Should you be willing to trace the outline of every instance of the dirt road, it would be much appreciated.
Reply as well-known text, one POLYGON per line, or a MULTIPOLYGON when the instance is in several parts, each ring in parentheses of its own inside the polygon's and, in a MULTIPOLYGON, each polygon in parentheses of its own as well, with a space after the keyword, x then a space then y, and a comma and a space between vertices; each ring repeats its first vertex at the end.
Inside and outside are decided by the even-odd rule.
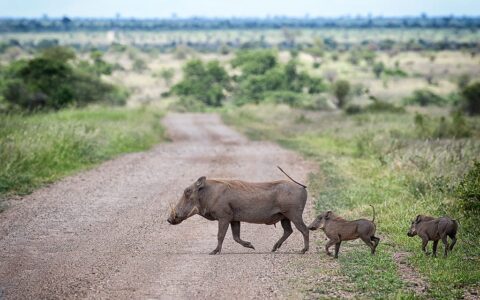
MULTIPOLYGON (((283 298, 300 296, 301 289, 298 285, 298 278, 310 278, 310 282, 321 280, 311 274, 321 266, 312 241, 310 253, 305 255, 296 254, 303 246, 302 238, 297 229, 277 253, 270 253, 272 246, 282 233, 281 226, 242 224, 241 236, 255 246, 256 250, 247 249, 234 242, 229 229, 221 255, 213 256, 207 255, 216 245, 217 223, 196 216, 176 226, 169 225, 166 221, 170 203, 176 202, 185 187, 202 175, 209 177, 237 178, 252 181, 264 181, 286 178, 274 166, 281 165, 292 177, 304 182, 312 167, 295 154, 270 143, 252 142, 223 124, 217 115, 173 114, 163 119, 172 140, 147 152, 126 155, 105 163, 94 169, 71 177, 37 191, 21 200, 13 200, 12 207, 0 215, 0 298, 14 299, 63 298, 157 298, 161 299, 182 298, 283 298)), ((313 218, 307 210, 303 215, 307 222, 313 218)))

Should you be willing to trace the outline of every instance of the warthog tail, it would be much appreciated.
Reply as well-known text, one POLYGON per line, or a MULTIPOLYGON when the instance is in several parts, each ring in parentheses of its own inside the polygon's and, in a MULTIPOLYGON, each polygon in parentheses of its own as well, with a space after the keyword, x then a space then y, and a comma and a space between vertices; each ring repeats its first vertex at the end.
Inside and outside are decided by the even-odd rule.
POLYGON ((373 215, 372 222, 376 221, 375 220, 375 209, 373 205, 369 205, 372 207, 373 211, 373 215))
POLYGON ((303 187, 303 188, 307 188, 307 186, 298 182, 291 177, 279 166, 276 167, 283 173, 293 182, 303 187))

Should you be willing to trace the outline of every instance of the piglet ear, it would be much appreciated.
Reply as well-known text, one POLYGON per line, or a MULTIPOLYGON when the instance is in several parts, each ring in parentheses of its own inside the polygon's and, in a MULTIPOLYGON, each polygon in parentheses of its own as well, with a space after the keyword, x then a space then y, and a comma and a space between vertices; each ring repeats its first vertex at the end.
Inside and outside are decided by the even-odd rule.
POLYGON ((201 177, 196 181, 195 186, 198 190, 203 189, 205 185, 206 181, 206 177, 204 176, 201 177))
POLYGON ((327 211, 326 216, 325 214, 325 219, 328 220, 331 218, 332 212, 333 211, 327 211))

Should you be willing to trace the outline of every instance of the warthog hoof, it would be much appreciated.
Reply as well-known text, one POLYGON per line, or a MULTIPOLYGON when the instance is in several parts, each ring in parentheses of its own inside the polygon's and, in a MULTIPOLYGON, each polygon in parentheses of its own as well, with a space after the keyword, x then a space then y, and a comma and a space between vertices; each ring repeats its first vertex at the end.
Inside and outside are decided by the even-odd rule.
POLYGON ((301 254, 305 254, 309 249, 307 248, 302 249, 299 253, 301 254))
POLYGON ((216 249, 213 250, 213 251, 208 254, 211 255, 215 255, 220 253, 220 250, 216 249))
POLYGON ((255 250, 254 246, 250 243, 248 243, 243 246, 249 248, 250 248, 254 250, 255 250))

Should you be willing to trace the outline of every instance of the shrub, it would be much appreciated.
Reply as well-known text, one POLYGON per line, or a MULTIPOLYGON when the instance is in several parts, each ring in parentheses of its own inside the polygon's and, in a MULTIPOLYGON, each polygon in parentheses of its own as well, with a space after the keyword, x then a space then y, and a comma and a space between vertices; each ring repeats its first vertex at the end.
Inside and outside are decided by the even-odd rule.
POLYGON ((147 65, 145 61, 144 60, 139 58, 135 58, 133 63, 132 66, 132 70, 140 73, 146 70, 147 69, 147 65))
POLYGON ((416 114, 414 119, 415 127, 416 132, 418 137, 423 138, 431 138, 435 139, 450 138, 463 138, 470 137, 472 130, 462 114, 457 112, 452 115, 450 119, 443 116, 439 118, 430 118, 427 116, 417 113, 416 114))
POLYGON ((47 109, 58 109, 70 105, 83 105, 92 102, 104 101, 119 103, 118 99, 119 95, 115 86, 102 82, 97 73, 92 72, 92 68, 88 67, 83 68, 80 66, 76 68, 68 62, 74 58, 74 56, 69 49, 63 49, 59 47, 44 50, 41 55, 30 60, 21 60, 13 62, 8 66, 5 72, 5 83, 2 89, 2 97, 13 107, 17 107, 28 110, 47 109))
POLYGON ((376 77, 376 78, 380 78, 381 75, 385 68, 385 64, 384 66, 383 62, 378 62, 373 65, 373 71, 376 77))
POLYGON ((460 90, 461 90, 465 89, 468 85, 470 83, 471 79, 470 75, 465 73, 466 74, 461 74, 457 79, 457 85, 459 89, 460 90))
POLYGON ((156 75, 161 77, 164 81, 167 86, 170 86, 172 82, 172 80, 175 74, 175 70, 172 68, 162 68, 156 75))
POLYGON ((261 75, 274 68, 277 64, 277 57, 276 53, 270 50, 244 50, 238 52, 236 56, 232 61, 232 66, 236 68, 239 67, 242 72, 242 76, 257 75, 261 75))
POLYGON ((266 93, 265 97, 267 102, 272 102, 276 104, 286 104, 293 107, 300 107, 305 98, 306 95, 300 93, 289 91, 274 91, 266 93))
POLYGON ((460 183, 456 189, 456 194, 460 208, 470 216, 480 216, 480 161, 474 161, 473 166, 463 178, 460 183))
POLYGON ((209 106, 221 106, 222 102, 225 98, 225 93, 224 91, 230 88, 230 78, 225 70, 218 61, 211 61, 205 64, 200 60, 196 59, 188 62, 183 69, 184 77, 181 82, 172 87, 172 91, 178 95, 185 96, 191 96, 195 97, 200 101, 209 106))
POLYGON ((397 67, 394 69, 385 68, 384 73, 386 75, 394 77, 407 77, 408 75, 405 71, 397 67))
POLYGON ((429 90, 417 90, 415 91, 414 91, 413 95, 405 99, 404 102, 407 104, 414 105, 427 106, 431 105, 442 106, 446 104, 446 99, 445 99, 434 93, 429 90))
POLYGON ((343 108, 346 104, 347 98, 350 92, 350 84, 348 81, 344 80, 337 80, 333 85, 333 93, 335 96, 337 100, 338 106, 339 108, 343 108))
POLYGON ((471 115, 476 115, 480 114, 480 82, 476 82, 469 85, 464 89, 461 92, 463 100, 462 106, 467 113, 471 115))
POLYGON ((238 79, 238 84, 235 90, 235 100, 236 104, 243 104, 251 102, 259 103, 267 98, 270 101, 289 104, 293 106, 299 106, 298 102, 303 102, 303 99, 309 98, 302 94, 306 90, 310 94, 316 94, 326 90, 320 78, 312 77, 305 72, 299 72, 297 68, 297 61, 292 59, 286 64, 278 64, 276 61, 276 56, 271 57, 269 52, 260 52, 265 57, 260 60, 261 68, 257 65, 250 66, 248 59, 252 58, 256 60, 252 54, 258 51, 244 52, 238 58, 236 65, 244 66, 242 70, 247 70, 238 79))

